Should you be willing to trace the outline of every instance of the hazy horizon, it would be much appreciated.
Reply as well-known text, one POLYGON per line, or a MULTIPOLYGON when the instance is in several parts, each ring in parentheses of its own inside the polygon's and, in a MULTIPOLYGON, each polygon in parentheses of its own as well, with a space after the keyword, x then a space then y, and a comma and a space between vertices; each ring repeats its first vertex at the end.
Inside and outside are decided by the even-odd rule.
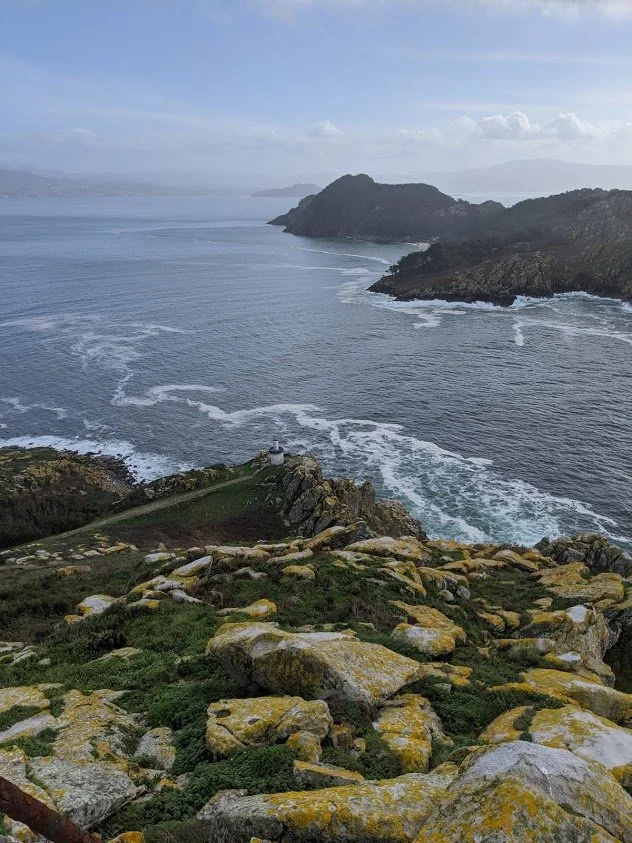
POLYGON ((572 163, 632 165, 631 4, 628 0, 219 0, 143 1, 87 4, 78 0, 2 0, 0 7, 0 104, 4 118, 0 136, 0 166, 91 174, 196 173, 227 178, 257 174, 256 187, 282 185, 296 180, 321 182, 345 172, 364 172, 390 179, 483 167, 519 159, 558 159, 572 163))

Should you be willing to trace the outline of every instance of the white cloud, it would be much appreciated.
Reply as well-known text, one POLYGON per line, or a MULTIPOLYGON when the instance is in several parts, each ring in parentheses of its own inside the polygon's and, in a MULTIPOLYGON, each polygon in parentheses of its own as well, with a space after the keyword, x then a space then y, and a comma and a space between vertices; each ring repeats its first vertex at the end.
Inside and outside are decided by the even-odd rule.
POLYGON ((318 138, 327 138, 338 137, 342 135, 341 130, 336 127, 330 120, 324 120, 319 122, 309 130, 308 134, 313 137, 318 138))
POLYGON ((597 12, 613 17, 623 17, 632 15, 632 0, 250 0, 255 6, 282 17, 290 17, 296 13, 309 8, 321 6, 345 8, 378 8, 396 4, 407 5, 412 8, 427 9, 433 6, 440 7, 448 3, 456 7, 460 6, 509 13, 521 13, 536 12, 546 15, 552 14, 573 17, 586 13, 597 12))

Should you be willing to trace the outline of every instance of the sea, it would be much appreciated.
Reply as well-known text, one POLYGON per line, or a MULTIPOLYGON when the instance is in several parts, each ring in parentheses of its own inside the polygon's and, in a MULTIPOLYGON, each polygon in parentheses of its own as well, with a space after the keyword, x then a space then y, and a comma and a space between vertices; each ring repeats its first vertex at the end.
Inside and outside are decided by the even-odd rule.
POLYGON ((373 481, 380 495, 404 502, 432 536, 531 545, 543 537, 597 530, 623 546, 632 547, 632 306, 578 294, 519 301, 511 308, 437 301, 402 303, 366 290, 412 245, 301 238, 265 223, 293 203, 285 198, 153 198, 0 200, 0 446, 47 446, 121 456, 138 478, 150 478, 216 462, 239 463, 268 448, 276 435, 289 453, 314 453, 329 474, 373 481))

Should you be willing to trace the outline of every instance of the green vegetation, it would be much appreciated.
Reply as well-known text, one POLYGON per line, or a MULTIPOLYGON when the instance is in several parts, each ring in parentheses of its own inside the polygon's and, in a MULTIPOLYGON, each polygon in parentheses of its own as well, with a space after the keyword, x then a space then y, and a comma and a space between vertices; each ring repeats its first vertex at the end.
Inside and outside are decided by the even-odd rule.
POLYGON ((40 709, 36 707, 28 707, 17 705, 0 714, 0 731, 3 731, 13 726, 21 721, 41 713, 40 709))
POLYGON ((131 828, 152 828, 152 836, 148 839, 154 839, 153 834, 168 830, 168 823, 191 819, 215 793, 221 790, 244 788, 251 793, 280 792, 295 789, 296 783, 292 771, 294 756, 285 746, 270 746, 236 753, 229 758, 215 763, 200 763, 194 768, 186 785, 181 791, 170 789, 158 794, 151 801, 126 807, 103 824, 99 831, 105 836, 113 836, 131 828))
POLYGON ((53 754, 53 746, 56 736, 55 730, 51 729, 47 729, 34 736, 25 736, 13 740, 7 745, 19 747, 28 757, 35 757, 48 756, 53 754))
POLYGON ((2 448, 0 452, 0 507, 2 514, 0 525, 0 549, 65 530, 69 530, 88 522, 110 509, 132 490, 133 482, 122 461, 110 458, 84 456, 68 452, 59 452, 51 448, 22 449, 18 448, 2 448))

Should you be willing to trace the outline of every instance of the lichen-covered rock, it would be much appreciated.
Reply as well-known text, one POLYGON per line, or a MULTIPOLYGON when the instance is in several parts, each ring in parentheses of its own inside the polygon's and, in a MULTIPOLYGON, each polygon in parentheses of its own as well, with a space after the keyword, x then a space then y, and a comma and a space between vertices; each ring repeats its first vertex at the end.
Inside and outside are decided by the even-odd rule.
POLYGON ((548 612, 533 610, 528 612, 530 623, 519 631, 522 637, 545 638, 554 642, 554 654, 560 658, 570 653, 578 653, 586 670, 611 683, 615 679, 611 668, 603 662, 603 656, 616 640, 603 615, 593 607, 584 605, 577 605, 562 611, 548 612))
POLYGON ((620 727, 611 721, 588 711, 572 706, 535 711, 523 706, 504 713, 484 731, 480 738, 490 743, 495 743, 518 739, 522 731, 526 731, 531 741, 541 745, 568 750, 579 757, 602 764, 626 787, 632 786, 632 730, 620 727), (515 722, 521 726, 520 731, 515 728, 515 722))
POLYGON ((211 839, 216 829, 221 829, 233 843, 248 843, 253 836, 275 840, 279 843, 331 843, 335 841, 370 841, 374 843, 407 843, 414 839, 425 818, 455 775, 454 770, 441 774, 409 774, 394 779, 311 791, 248 796, 227 794, 212 800, 197 816, 209 822, 211 839))
POLYGON ((172 572, 172 576, 177 577, 185 577, 196 576, 202 572, 210 568, 212 564, 212 555, 207 555, 189 562, 177 568, 172 572))
POLYGON ((155 766, 163 770, 169 770, 175 762, 176 756, 176 750, 172 743, 173 737, 172 730, 167 727, 157 727, 145 733, 138 744, 135 755, 139 758, 148 759, 155 766))
POLYGON ((57 757, 33 758, 28 762, 28 775, 39 783, 53 798, 57 809, 83 828, 90 828, 102 820, 118 808, 135 798, 138 793, 138 789, 126 773, 113 766, 104 763, 74 762, 57 757))
MULTIPOLYGON (((29 779, 27 773, 27 766, 28 758, 24 752, 16 746, 5 749, 0 749, 0 775, 17 786, 24 792, 37 799, 48 807, 55 810, 56 806, 49 794, 38 785, 29 779)), ((22 843, 40 843, 43 839, 35 834, 25 825, 5 816, 4 821, 4 828, 7 833, 22 843)))
POLYGON ((554 805, 566 810, 567 820, 562 826, 565 836, 552 836, 557 840, 594 840, 588 834, 606 833, 623 843, 632 842, 632 799, 602 765, 582 759, 565 750, 551 748, 523 741, 517 741, 477 751, 465 761, 459 776, 422 827, 418 841, 473 841, 532 841, 549 839, 546 833, 551 828, 549 812, 542 814, 541 808, 548 803, 558 824, 564 819, 563 814, 554 810, 554 805))
POLYGON ((317 577, 312 566, 308 565, 288 565, 282 569, 281 573, 285 576, 290 577, 292 576, 307 580, 313 580, 317 577))
POLYGON ((464 630, 444 614, 438 610, 425 605, 410 605, 400 601, 392 601, 392 605, 406 613, 418 626, 434 629, 439 629, 447 631, 458 643, 465 644, 467 639, 464 630))
POLYGON ((91 595, 80 602, 76 607, 79 614, 85 617, 101 614, 117 602, 116 598, 106 595, 91 595))
POLYGON ((34 708, 42 710, 49 708, 49 702, 43 691, 38 686, 24 686, 18 687, 0 688, 0 714, 3 714, 18 706, 26 708, 34 708))
POLYGON ((497 552, 493 557, 494 560, 498 560, 504 562, 510 567, 527 572, 532 573, 537 572, 540 567, 539 561, 527 558, 509 549, 505 549, 497 552))
POLYGON ((507 691, 514 690, 548 695, 568 704, 576 704, 581 707, 624 726, 632 726, 632 695, 618 691, 599 682, 586 679, 573 674, 547 668, 534 668, 521 674, 521 681, 491 688, 492 691, 507 691))
POLYGON ((273 601, 266 599, 260 599, 244 607, 224 608, 217 613, 222 616, 226 616, 234 614, 244 614, 254 619, 263 620, 276 614, 277 612, 277 606, 273 601))
POLYGON ((56 723, 55 719, 48 711, 37 715, 26 718, 1 731, 0 734, 0 744, 5 744, 23 737, 31 737, 36 736, 48 729, 55 728, 56 723))
POLYGON ((320 761, 322 754, 322 750, 320 738, 312 732, 304 731, 297 731, 290 735, 286 743, 286 747, 294 753, 298 760, 314 763, 320 761))
POLYGON ((359 522, 347 526, 339 525, 334 526, 322 531, 307 542, 306 547, 315 553, 327 548, 331 550, 340 549, 345 547, 349 544, 369 537, 370 533, 365 522, 359 522))
POLYGON ((388 536, 382 536, 353 543, 345 547, 348 551, 381 557, 386 557, 406 561, 410 561, 418 563, 429 559, 429 555, 423 544, 413 537, 406 537, 395 539, 388 536))
POLYGON ((341 786, 364 781, 364 777, 359 773, 334 765, 324 764, 317 762, 313 763, 296 760, 293 766, 294 776, 299 786, 304 787, 312 786, 317 788, 341 786))
POLYGON ((246 561, 248 562, 267 561, 271 554, 259 547, 243 547, 227 545, 218 546, 210 545, 205 548, 206 552, 219 559, 233 559, 240 562, 246 561))
POLYGON ((90 762, 97 758, 126 760, 126 738, 130 731, 138 728, 138 719, 114 704, 113 699, 118 696, 118 692, 106 691, 97 691, 85 694, 75 689, 64 695, 64 708, 54 724, 57 734, 54 744, 54 753, 57 758, 72 762, 90 762))
POLYGON ((374 704, 386 699, 408 683, 420 678, 420 664, 378 645, 361 642, 347 634, 332 632, 302 633, 286 633, 271 623, 223 624, 208 644, 207 651, 217 656, 227 670, 242 684, 246 686, 254 682, 276 693, 296 694, 309 699, 335 697, 374 704))
POLYGON ((478 610, 477 615, 482 624, 493 632, 497 633, 501 633, 505 631, 506 625, 504 618, 497 613, 478 610))
POLYGON ((400 601, 392 601, 392 605, 404 611, 408 617, 415 621, 414 626, 407 623, 399 624, 391 634, 396 640, 403 640, 410 644, 424 654, 436 657, 450 654, 454 651, 457 642, 463 644, 467 641, 464 630, 441 612, 433 608, 423 605, 412 606, 400 601))
POLYGON ((437 662, 429 662, 420 665, 420 679, 438 679, 443 682, 447 683, 456 687, 467 687, 470 683, 470 677, 472 673, 472 668, 467 666, 459 665, 453 665, 449 663, 437 662))
POLYGON ((397 625, 390 635, 393 639, 405 642, 423 654, 433 657, 438 657, 451 654, 456 646, 455 638, 446 630, 442 629, 430 628, 402 623, 397 625))
POLYGON ((380 708, 378 717, 373 726, 383 740, 398 757, 404 773, 421 773, 427 770, 431 755, 433 741, 443 741, 445 738, 440 720, 425 697, 414 694, 404 694, 388 701, 380 708))
POLYGON ((415 843, 544 843, 551 840, 557 843, 621 843, 620 838, 615 838, 592 821, 575 815, 541 792, 533 790, 519 781, 494 779, 449 790, 422 826, 415 843))
POLYGON ((301 563, 313 558, 314 553, 311 549, 307 548, 305 549, 285 554, 277 559, 283 564, 292 563, 301 563))
POLYGON ((247 747, 265 745, 283 741, 296 732, 310 733, 320 740, 326 736, 333 722, 327 705, 323 700, 307 701, 299 697, 268 697, 222 700, 209 706, 205 742, 216 758, 224 757, 247 747))
POLYGON ((589 568, 581 562, 576 561, 558 567, 546 569, 539 573, 539 580, 542 585, 552 592, 563 598, 594 604, 601 601, 608 603, 615 603, 623 599, 625 592, 623 580, 619 574, 604 573, 591 577, 589 568))
POLYGON ((141 649, 133 647, 123 647, 109 652, 98 658, 94 661, 107 661, 113 658, 119 658, 124 660, 128 660, 144 652, 141 649))

